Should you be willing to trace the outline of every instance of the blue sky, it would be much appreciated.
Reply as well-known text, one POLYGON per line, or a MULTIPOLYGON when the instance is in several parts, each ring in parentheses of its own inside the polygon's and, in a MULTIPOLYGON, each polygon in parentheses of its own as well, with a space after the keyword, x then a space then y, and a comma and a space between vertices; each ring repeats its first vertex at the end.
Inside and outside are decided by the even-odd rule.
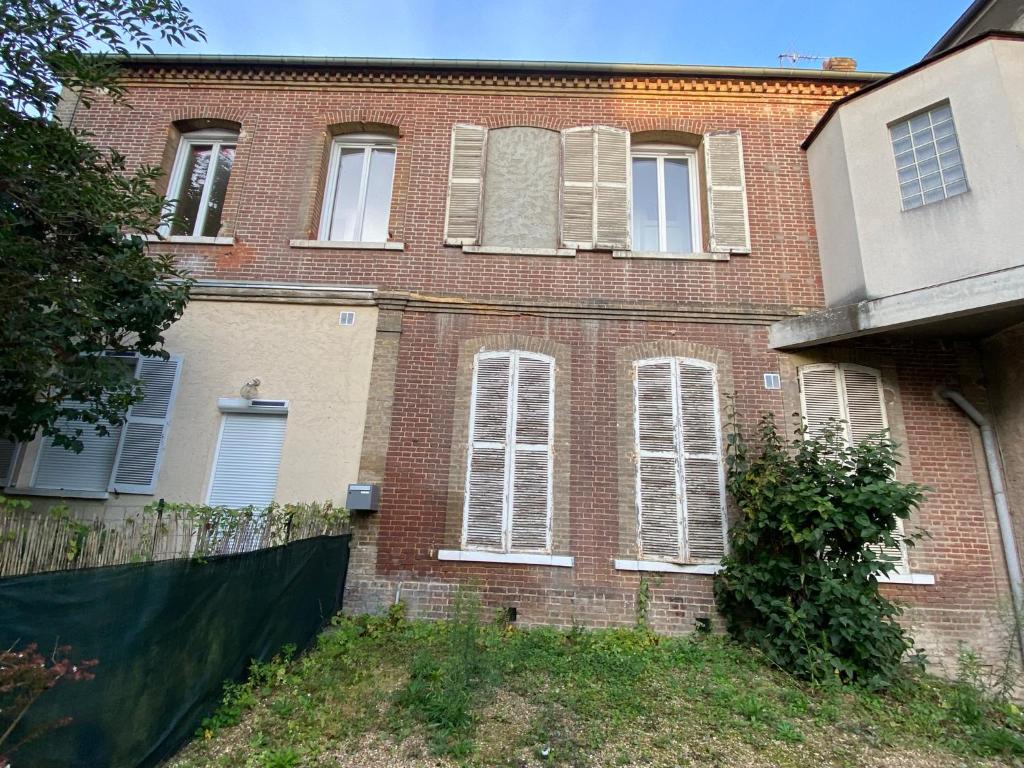
MULTIPOLYGON (((778 54, 793 51, 812 56, 847 55, 858 59, 860 69, 892 72, 918 60, 969 4, 969 0, 717 0, 706 2, 691 0, 350 0, 185 0, 210 39, 205 45, 189 45, 184 51, 225 54, 256 54, 452 58, 487 58, 778 66, 778 54)), ((821 62, 808 61, 801 65, 819 67, 821 62)))

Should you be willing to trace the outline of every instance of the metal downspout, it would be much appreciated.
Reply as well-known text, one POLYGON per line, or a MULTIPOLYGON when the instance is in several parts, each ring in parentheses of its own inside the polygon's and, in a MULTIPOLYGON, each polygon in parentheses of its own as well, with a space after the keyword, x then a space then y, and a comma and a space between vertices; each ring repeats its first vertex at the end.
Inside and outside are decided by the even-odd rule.
POLYGON ((986 460, 1004 555, 1006 561, 1016 622, 1017 638, 1020 651, 1024 656, 1024 617, 1020 614, 1024 608, 1024 581, 1022 577, 1020 561, 1016 545, 1010 513, 1006 498, 1005 487, 995 432, 991 424, 961 393, 951 390, 943 390, 939 394, 958 406, 979 428, 986 460))

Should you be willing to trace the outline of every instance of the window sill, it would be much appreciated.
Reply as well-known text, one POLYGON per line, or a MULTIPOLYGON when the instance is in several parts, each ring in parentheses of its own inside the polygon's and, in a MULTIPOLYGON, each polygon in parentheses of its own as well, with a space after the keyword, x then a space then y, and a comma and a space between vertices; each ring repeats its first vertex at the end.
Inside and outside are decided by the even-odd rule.
POLYGON ((680 564, 660 561, 615 559, 614 566, 616 570, 643 572, 679 573, 705 575, 713 575, 720 571, 722 567, 719 563, 691 564, 680 564))
POLYGON ((880 575, 876 577, 877 581, 881 584, 894 584, 917 585, 935 585, 936 581, 934 574, 920 573, 912 573, 906 574, 892 573, 887 575, 880 575))
POLYGON ((612 252, 613 258, 628 259, 680 260, 685 261, 730 261, 730 253, 709 253, 705 252, 693 253, 666 252, 654 251, 633 251, 617 250, 612 252))
POLYGON ((25 487, 18 487, 8 486, 4 491, 5 495, 18 496, 36 496, 65 499, 63 498, 102 500, 107 500, 110 492, 104 491, 98 491, 25 487))
POLYGON ((521 553, 502 553, 485 551, 440 549, 437 555, 439 560, 467 562, 537 565, 561 567, 574 567, 574 557, 570 556, 521 553))
POLYGON ((463 253, 476 254, 508 255, 553 257, 575 257, 577 253, 576 249, 552 248, 512 247, 486 246, 479 246, 463 245, 463 253))
POLYGON ((212 245, 234 245, 235 241, 233 237, 215 237, 193 236, 169 236, 145 235, 144 238, 147 242, 179 244, 212 245))
POLYGON ((359 250, 385 250, 404 251, 404 243, 391 241, 379 242, 381 241, 368 242, 321 240, 291 239, 288 244, 294 248, 348 249, 359 250))

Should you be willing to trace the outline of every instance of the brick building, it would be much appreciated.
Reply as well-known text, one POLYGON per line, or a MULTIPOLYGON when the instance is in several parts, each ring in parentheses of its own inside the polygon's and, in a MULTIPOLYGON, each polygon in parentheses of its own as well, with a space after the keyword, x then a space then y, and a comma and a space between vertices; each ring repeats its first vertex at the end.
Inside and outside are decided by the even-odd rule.
MULTIPOLYGON (((172 339, 199 361, 247 344, 244 361, 191 385, 209 406, 189 413, 189 422, 223 420, 220 436, 198 430, 178 452, 200 459, 171 465, 177 423, 164 430, 167 451, 140 497, 112 486, 93 505, 148 502, 172 474, 177 500, 217 500, 235 460, 274 474, 278 499, 342 496, 350 480, 382 484, 380 511, 357 516, 346 609, 379 610, 400 596, 415 616, 442 616, 457 585, 475 583, 490 607, 515 607, 520 622, 608 626, 634 622, 641 579, 650 582, 650 620, 658 631, 686 631, 713 614, 712 576, 726 545, 729 510, 722 483, 723 430, 734 407, 746 426, 764 412, 848 418, 853 437, 887 425, 904 448, 906 476, 935 488, 916 521, 932 535, 908 554, 885 590, 908 604, 919 642, 942 654, 960 640, 984 644, 995 623, 1008 581, 975 429, 935 388, 954 386, 985 402, 976 347, 939 338, 883 337, 782 352, 769 345, 769 326, 826 306, 804 141, 831 104, 883 76, 850 70, 842 60, 823 70, 676 66, 156 56, 129 60, 123 69, 132 110, 102 101, 85 110, 68 98, 61 116, 139 164, 162 164, 181 219, 162 244, 199 279, 191 313, 209 312, 209 321, 172 339), (287 435, 246 428, 255 401, 230 397, 251 373, 269 396, 287 401, 287 435), (336 337, 339 306, 343 325, 375 326, 364 342, 347 346, 336 337), (344 389, 348 419, 337 419, 334 388, 339 375, 357 379, 344 389), (227 431, 241 424, 241 438, 225 448, 227 431), (323 318, 296 312, 324 308, 323 318)), ((73 489, 43 487, 23 454, 9 491, 74 497, 73 489)), ((230 487, 223 498, 262 501, 230 487)))

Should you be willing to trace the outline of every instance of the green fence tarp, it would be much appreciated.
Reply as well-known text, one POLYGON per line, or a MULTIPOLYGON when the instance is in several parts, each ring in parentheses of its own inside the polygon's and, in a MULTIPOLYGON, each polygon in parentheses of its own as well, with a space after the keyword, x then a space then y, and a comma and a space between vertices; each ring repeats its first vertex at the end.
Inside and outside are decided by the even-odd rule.
POLYGON ((14 752, 12 768, 131 768, 156 765, 184 742, 219 701, 225 679, 242 679, 251 659, 266 660, 287 643, 303 649, 340 606, 348 558, 349 535, 312 538, 261 551, 210 558, 204 562, 181 560, 30 575, 0 580, 0 647, 36 642, 44 654, 56 644, 72 645, 74 659, 98 659, 94 681, 62 682, 44 694, 30 710, 14 735, 70 715, 73 721, 14 752))

